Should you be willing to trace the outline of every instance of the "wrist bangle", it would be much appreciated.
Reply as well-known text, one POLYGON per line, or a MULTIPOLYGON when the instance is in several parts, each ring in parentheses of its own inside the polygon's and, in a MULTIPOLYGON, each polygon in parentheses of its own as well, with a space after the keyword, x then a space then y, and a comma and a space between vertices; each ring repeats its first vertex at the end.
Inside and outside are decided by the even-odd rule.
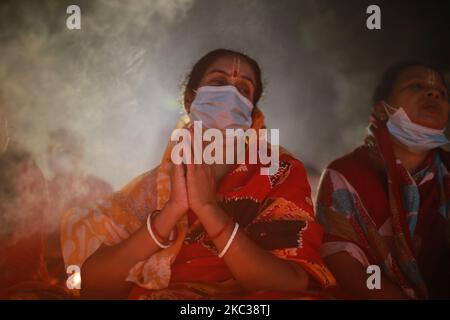
POLYGON ((210 237, 211 240, 214 240, 218 238, 229 226, 230 225, 232 224, 233 220, 232 216, 229 216, 228 220, 227 221, 223 227, 222 227, 220 231, 215 234, 211 236, 210 237))
POLYGON ((227 243, 224 248, 221 252, 218 257, 221 258, 225 255, 234 239, 238 230, 239 226, 240 225, 236 222, 232 233, 227 243))
MULTIPOLYGON (((151 220, 151 222, 152 230, 158 239, 161 239, 162 241, 166 238, 164 237, 163 237, 153 225, 151 220)), ((175 229, 175 231, 172 230, 168 237, 169 242, 171 242, 176 238, 177 234, 177 229, 175 229)), ((157 210, 159 209, 155 210, 151 213, 152 220, 154 218, 161 213, 161 210, 157 210)))
POLYGON ((151 228, 154 233, 156 237, 162 241, 164 240, 164 238, 153 225, 152 220, 162 211, 160 210, 154 210, 151 214, 151 220, 150 222, 151 228))
MULTIPOLYGON (((155 234, 155 233, 158 234, 156 230, 156 229, 153 228, 152 223, 152 218, 154 214, 155 213, 160 212, 160 210, 156 210, 147 216, 147 229, 152 239, 160 248, 165 249, 170 247, 171 245, 171 243, 169 243, 165 244, 160 242, 155 234)), ((173 231, 171 234, 172 235, 173 231)))

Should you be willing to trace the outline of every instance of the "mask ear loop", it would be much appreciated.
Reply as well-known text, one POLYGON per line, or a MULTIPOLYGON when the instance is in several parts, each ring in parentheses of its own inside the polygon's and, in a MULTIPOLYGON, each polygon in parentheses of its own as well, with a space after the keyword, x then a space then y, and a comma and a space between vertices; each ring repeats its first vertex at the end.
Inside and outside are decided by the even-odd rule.
POLYGON ((396 108, 390 105, 385 101, 382 101, 382 104, 386 113, 388 116, 389 117, 393 115, 399 108, 396 108))
MULTIPOLYGON (((183 107, 181 111, 180 109, 181 116, 182 114, 182 120, 180 121, 184 122, 184 126, 188 129, 192 128, 193 127, 193 123, 191 121, 191 117, 190 119, 189 112, 184 108, 183 107)), ((190 89, 196 96, 198 92, 198 89, 190 89)), ((190 102, 192 103, 194 99, 190 102)))

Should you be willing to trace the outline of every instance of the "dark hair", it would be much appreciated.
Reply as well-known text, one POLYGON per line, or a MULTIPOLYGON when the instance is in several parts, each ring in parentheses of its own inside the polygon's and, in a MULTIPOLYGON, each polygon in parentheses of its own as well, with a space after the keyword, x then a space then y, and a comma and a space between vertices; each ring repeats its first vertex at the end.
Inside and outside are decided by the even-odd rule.
POLYGON ((373 96, 373 102, 375 103, 384 100, 388 98, 397 79, 400 73, 406 69, 412 67, 417 67, 415 66, 424 67, 433 70, 439 74, 444 85, 448 91, 448 87, 445 81, 445 78, 442 72, 436 67, 431 64, 413 60, 405 60, 396 63, 387 68, 383 74, 379 82, 374 91, 373 96))
POLYGON ((206 71, 214 61, 220 58, 229 56, 233 56, 237 55, 246 61, 254 71, 256 78, 256 85, 254 97, 254 104, 256 105, 262 95, 263 87, 260 67, 256 61, 245 54, 236 51, 225 49, 216 49, 204 55, 201 59, 196 62, 191 71, 188 75, 185 81, 185 89, 196 90, 200 82, 206 71))

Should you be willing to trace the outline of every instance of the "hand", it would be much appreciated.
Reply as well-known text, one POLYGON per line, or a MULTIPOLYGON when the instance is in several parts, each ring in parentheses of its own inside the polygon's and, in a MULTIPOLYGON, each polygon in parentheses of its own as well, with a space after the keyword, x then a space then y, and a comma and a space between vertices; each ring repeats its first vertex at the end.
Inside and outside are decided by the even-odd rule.
POLYGON ((186 184, 185 165, 183 164, 176 165, 174 164, 171 171, 170 175, 171 181, 171 195, 169 200, 166 206, 170 208, 176 212, 179 217, 186 213, 189 209, 189 204, 187 191, 186 184))
POLYGON ((195 214, 200 215, 208 208, 217 206, 216 193, 216 186, 214 166, 205 164, 188 164, 187 167, 186 183, 188 192, 189 205, 195 214))

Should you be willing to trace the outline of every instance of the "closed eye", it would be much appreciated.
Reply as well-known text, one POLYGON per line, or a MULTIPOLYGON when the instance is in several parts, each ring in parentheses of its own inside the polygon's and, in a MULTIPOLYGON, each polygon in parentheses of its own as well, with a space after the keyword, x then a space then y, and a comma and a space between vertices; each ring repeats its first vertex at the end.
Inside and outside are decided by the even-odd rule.
POLYGON ((248 88, 244 86, 238 86, 237 88, 239 92, 245 96, 245 97, 249 97, 250 92, 248 88))
POLYGON ((207 84, 215 86, 221 86, 228 85, 228 81, 223 77, 215 77, 207 81, 207 84))
POLYGON ((253 98, 252 96, 253 94, 253 87, 249 85, 247 80, 238 80, 235 84, 236 87, 241 94, 250 100, 254 99, 253 98))
POLYGON ((425 87, 423 84, 419 83, 413 83, 408 86, 408 87, 415 91, 419 91, 426 88, 425 87))

